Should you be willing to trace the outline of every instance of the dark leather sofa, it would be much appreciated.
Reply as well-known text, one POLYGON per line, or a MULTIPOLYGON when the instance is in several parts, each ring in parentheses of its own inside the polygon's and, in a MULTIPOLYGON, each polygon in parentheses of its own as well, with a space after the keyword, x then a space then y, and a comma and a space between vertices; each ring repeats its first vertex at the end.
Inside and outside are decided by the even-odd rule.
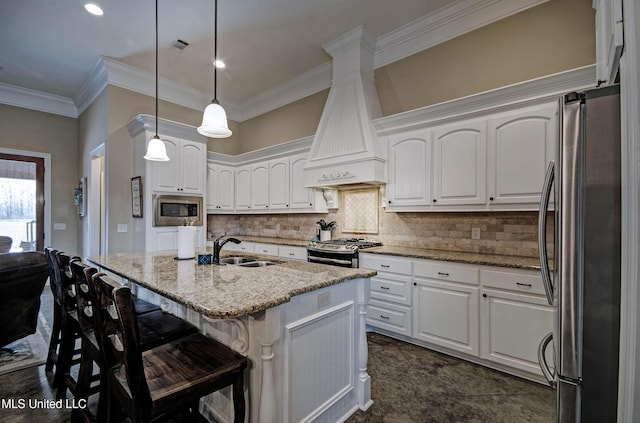
POLYGON ((38 321, 38 314, 40 307, 40 297, 49 274, 45 256, 40 252, 30 252, 8 253, 0 254, 0 348, 26 336, 35 333, 38 321))

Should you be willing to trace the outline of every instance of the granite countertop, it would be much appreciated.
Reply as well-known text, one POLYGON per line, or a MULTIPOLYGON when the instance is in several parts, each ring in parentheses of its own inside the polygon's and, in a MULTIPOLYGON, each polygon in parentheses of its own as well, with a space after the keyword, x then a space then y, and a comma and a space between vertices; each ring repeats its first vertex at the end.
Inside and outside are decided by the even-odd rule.
MULTIPOLYGON (((384 245, 380 247, 369 248, 360 250, 363 253, 368 253, 390 255, 412 258, 420 258, 471 264, 495 266, 525 269, 530 270, 540 270, 539 258, 533 257, 512 256, 478 253, 438 250, 409 247, 388 246, 384 245)), ((238 236, 234 235, 232 236, 243 241, 283 245, 306 247, 310 241, 306 240, 267 237, 247 236, 238 236)), ((551 268, 554 263, 550 263, 551 268)))
POLYGON ((464 252, 436 250, 408 247, 385 246, 362 249, 361 253, 381 254, 413 258, 429 259, 462 263, 506 267, 533 270, 540 270, 540 263, 538 258, 530 257, 511 256, 464 252))
MULTIPOLYGON (((186 260, 175 260, 177 251, 163 251, 151 253, 119 253, 86 258, 89 262, 127 279, 132 282, 188 307, 206 316, 216 319, 234 318, 262 311, 290 301, 291 297, 356 278, 368 278, 374 276, 377 272, 364 269, 352 269, 271 257, 251 256, 270 261, 278 261, 277 265, 254 268, 241 267, 236 265, 198 265, 196 259, 186 260)), ((244 254, 222 251, 221 257, 244 254)))

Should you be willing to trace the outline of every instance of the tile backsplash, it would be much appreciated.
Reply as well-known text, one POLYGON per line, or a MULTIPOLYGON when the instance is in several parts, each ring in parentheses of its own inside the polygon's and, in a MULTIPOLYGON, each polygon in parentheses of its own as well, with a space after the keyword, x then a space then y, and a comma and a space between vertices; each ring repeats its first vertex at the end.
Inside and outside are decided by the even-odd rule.
MULTIPOLYGON (((411 213, 388 213, 380 208, 379 215, 378 234, 363 234, 362 237, 379 239, 384 245, 405 246, 451 251, 461 251, 515 256, 538 257, 537 238, 538 212, 495 212, 441 213, 433 212, 411 213), (472 239, 472 228, 480 228, 480 239, 472 239)), ((322 218, 326 221, 335 220, 338 224, 332 235, 333 238, 352 237, 358 234, 341 233, 342 209, 325 214, 281 214, 259 215, 209 215, 207 230, 215 236, 222 234, 269 237, 309 240, 315 235, 315 222, 322 218)), ((547 229, 547 239, 552 241, 553 231, 551 225, 547 229)))

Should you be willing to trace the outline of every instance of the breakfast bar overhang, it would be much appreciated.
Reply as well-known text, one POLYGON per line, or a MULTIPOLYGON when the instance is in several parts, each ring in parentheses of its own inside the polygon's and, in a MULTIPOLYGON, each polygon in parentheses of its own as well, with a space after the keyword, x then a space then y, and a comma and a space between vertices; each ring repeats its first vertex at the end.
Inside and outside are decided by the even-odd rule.
MULTIPOLYGON (((341 422, 358 409, 366 410, 371 404, 370 379, 367 370, 368 353, 365 324, 369 279, 377 272, 364 269, 343 268, 291 260, 279 260, 273 265, 254 267, 235 265, 198 265, 196 260, 176 260, 175 251, 162 251, 153 253, 121 253, 86 258, 90 263, 134 288, 140 297, 160 305, 164 310, 195 323, 202 332, 219 340, 250 359, 246 382, 247 421, 265 423, 294 422, 341 422)), ((200 403, 203 413, 223 422, 232 420, 231 393, 223 390, 206 398, 200 403)))

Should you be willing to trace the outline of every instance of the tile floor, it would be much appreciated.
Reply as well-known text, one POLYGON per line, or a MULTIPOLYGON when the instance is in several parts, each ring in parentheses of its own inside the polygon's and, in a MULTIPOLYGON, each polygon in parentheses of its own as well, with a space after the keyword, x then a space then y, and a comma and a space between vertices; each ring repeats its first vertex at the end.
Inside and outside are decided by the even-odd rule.
MULTIPOLYGON (((371 332, 368 336, 369 346, 369 360, 368 371, 372 379, 372 397, 375 403, 365 412, 359 411, 348 419, 346 423, 483 423, 554 422, 555 392, 545 386, 500 373, 486 368, 371 332)), ((45 375, 44 365, 0 376, 0 399, 17 398, 55 399, 49 378, 45 375)), ((0 409, 0 423, 34 423, 69 422, 70 410, 45 410, 9 409, 0 409)), ((48 308, 52 306, 50 298, 43 298, 42 311, 48 314, 48 308)), ((46 286, 45 295, 49 294, 46 286)))

